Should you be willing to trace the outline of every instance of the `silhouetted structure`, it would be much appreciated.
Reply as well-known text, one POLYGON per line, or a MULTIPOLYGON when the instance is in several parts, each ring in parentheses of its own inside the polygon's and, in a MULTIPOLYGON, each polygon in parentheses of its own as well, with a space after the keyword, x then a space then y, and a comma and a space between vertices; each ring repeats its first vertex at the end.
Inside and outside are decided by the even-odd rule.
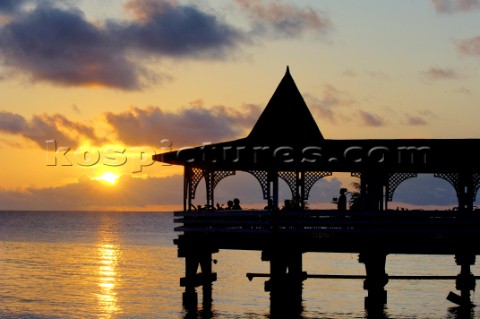
POLYGON ((249 135, 241 139, 155 155, 154 160, 184 166, 184 211, 175 213, 176 222, 183 224, 175 229, 182 233, 176 241, 179 257, 185 257, 185 277, 180 282, 185 288, 185 304, 196 302, 195 287, 202 286, 204 299, 210 300, 212 284, 216 277, 211 268, 212 254, 221 249, 260 250, 263 260, 270 262, 270 274, 250 274, 250 279, 257 276, 270 278, 265 284, 265 290, 271 292, 272 314, 276 305, 297 305, 300 309, 302 281, 311 276, 302 271, 302 254, 308 252, 339 252, 358 253, 360 262, 365 264, 366 273, 364 287, 368 292, 367 305, 383 305, 388 298, 384 288, 390 277, 384 272, 387 254, 452 254, 461 269, 455 284, 461 295, 449 299, 466 306, 470 305, 470 291, 475 287, 475 277, 469 272, 480 249, 480 214, 473 212, 473 203, 480 185, 480 139, 399 139, 331 140, 323 137, 287 68, 287 72, 249 135), (205 180, 207 205, 214 205, 214 189, 222 179, 235 174, 239 170, 249 172, 259 181, 265 200, 272 199, 273 207, 278 207, 278 185, 280 177, 289 185, 293 198, 299 198, 302 209, 312 187, 318 180, 335 172, 349 172, 361 181, 355 211, 301 210, 289 211, 193 212, 189 209, 200 181, 205 180), (430 173, 449 182, 456 189, 459 211, 419 211, 385 212, 396 188, 405 180, 416 177, 418 173, 430 173), (201 273, 196 272, 200 265, 201 273))

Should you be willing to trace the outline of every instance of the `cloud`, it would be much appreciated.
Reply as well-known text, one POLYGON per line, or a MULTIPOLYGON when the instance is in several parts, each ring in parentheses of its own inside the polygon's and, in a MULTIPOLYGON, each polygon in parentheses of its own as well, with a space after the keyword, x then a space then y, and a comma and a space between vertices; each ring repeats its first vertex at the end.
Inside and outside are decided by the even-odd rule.
POLYGON ((407 124, 410 125, 415 126, 419 126, 426 125, 427 123, 427 121, 423 118, 419 116, 415 116, 407 114, 406 113, 407 124))
POLYGON ((339 107, 352 105, 353 101, 347 92, 338 89, 334 86, 329 84, 325 84, 322 89, 322 97, 318 98, 310 94, 304 94, 304 98, 310 110, 321 118, 328 120, 333 123, 337 123, 337 117, 341 114, 335 111, 339 107))
POLYGON ((71 107, 72 111, 78 114, 81 114, 82 113, 79 107, 75 104, 74 103, 71 107))
POLYGON ((131 146, 156 146, 163 145, 162 140, 167 139, 173 142, 178 147, 189 145, 198 145, 205 142, 216 142, 245 137, 253 126, 261 111, 259 106, 251 104, 244 104, 240 110, 224 106, 216 106, 208 108, 201 106, 191 105, 176 112, 165 111, 158 107, 151 106, 145 108, 133 107, 126 111, 117 113, 111 112, 101 113, 102 119, 92 122, 74 121, 61 114, 37 114, 28 119, 18 114, 4 111, 0 111, 0 132, 12 135, 20 136, 35 143, 41 148, 45 148, 47 140, 55 140, 59 146, 74 148, 87 143, 99 146, 111 143, 120 143, 131 146), (100 126, 110 131, 100 136, 95 128, 100 126))
POLYGON ((107 185, 100 181, 93 180, 86 176, 75 183, 55 187, 43 188, 29 188, 25 190, 0 190, 0 199, 2 203, 2 209, 43 210, 89 210, 93 208, 116 209, 136 207, 138 209, 152 205, 176 205, 180 208, 182 201, 182 186, 183 178, 179 175, 163 178, 137 178, 126 175, 121 176, 114 187, 107 185))
POLYGON ((263 3, 262 0, 236 0, 236 3, 247 13, 254 23, 254 29, 251 33, 255 35, 264 34, 270 34, 283 37, 297 37, 308 31, 319 32, 324 32, 328 30, 332 27, 331 21, 326 15, 311 8, 306 8, 302 9, 290 4, 284 4, 276 2, 263 3))
POLYGON ((46 140, 55 140, 63 146, 70 147, 75 147, 84 141, 89 141, 97 143, 103 143, 107 140, 96 136, 93 126, 84 123, 72 121, 68 119, 63 115, 59 114, 49 115, 48 114, 34 115, 29 121, 20 115, 10 112, 0 111, 0 131, 9 134, 21 136, 28 140, 32 141, 42 148, 46 146, 46 140))
POLYGON ((207 9, 195 4, 180 4, 172 0, 128 0, 124 6, 129 18, 91 22, 72 2, 44 0, 35 1, 23 0, 3 0, 0 4, 0 12, 6 12, 8 17, 0 27, 0 60, 5 68, 16 71, 11 73, 25 75, 33 81, 41 81, 66 86, 100 86, 128 90, 138 90, 170 78, 167 73, 155 72, 146 66, 145 60, 159 62, 163 59, 196 59, 223 60, 241 51, 242 46, 252 44, 251 38, 279 37, 284 38, 298 37, 307 32, 324 32, 330 29, 332 23, 324 14, 309 8, 299 8, 293 5, 271 2, 236 0, 242 10, 249 15, 251 25, 242 30, 218 17, 207 9))
POLYGON ((457 48, 459 52, 465 55, 476 56, 476 55, 480 55, 480 36, 477 36, 472 38, 468 39, 461 40, 456 43, 457 48))
POLYGON ((342 75, 348 77, 353 77, 351 78, 362 76, 366 76, 370 78, 374 78, 379 79, 386 80, 390 79, 390 76, 382 72, 365 70, 361 73, 356 71, 352 69, 347 69, 342 72, 342 75))
POLYGON ((71 9, 70 11, 46 5, 40 5, 30 12, 23 12, 0 30, 0 53, 9 67, 14 67, 31 75, 34 81, 45 81, 68 86, 81 85, 85 86, 94 85, 100 85, 128 89, 137 89, 140 85, 139 78, 143 71, 140 67, 126 59, 124 47, 114 42, 108 32, 88 22, 80 11, 71 9))
MULTIPOLYGON (((165 1, 130 0, 126 7, 135 12, 134 20, 108 21, 103 24, 89 22, 79 9, 70 7, 63 8, 49 2, 41 2, 31 10, 22 10, 12 17, 11 21, 0 27, 0 56, 4 61, 4 65, 15 68, 31 76, 34 81, 44 81, 67 86, 89 86, 96 85, 131 90, 135 90, 144 87, 147 82, 158 81, 161 77, 144 68, 137 56, 152 57, 189 58, 208 58, 215 59, 224 58, 227 51, 234 48, 243 41, 241 34, 232 27, 220 21, 214 16, 201 10, 195 6, 184 6, 165 1), (155 10, 148 10, 155 4, 155 10)), ((3 8, 11 10, 17 7, 5 3, 3 8)))
POLYGON ((358 75, 358 74, 355 70, 351 69, 347 69, 341 74, 348 77, 357 77, 358 75))
POLYGON ((121 113, 107 112, 105 116, 107 123, 113 127, 120 141, 128 145, 159 145, 162 139, 169 139, 177 146, 198 145, 204 142, 217 142, 221 140, 227 140, 244 137, 253 126, 260 113, 260 107, 253 105, 244 105, 241 111, 223 106, 216 106, 208 109, 201 106, 191 106, 178 112, 172 112, 164 111, 158 107, 151 106, 143 109, 136 107, 121 113))
POLYGON ((463 87, 461 87, 457 89, 453 92, 457 92, 456 93, 468 96, 471 96, 472 94, 471 90, 467 88, 463 87))
POLYGON ((20 10, 24 3, 25 3, 29 0, 1 0, 0 3, 0 14, 2 13, 11 14, 16 12, 20 10))
POLYGON ((119 40, 124 41, 137 49, 157 55, 178 58, 188 57, 217 58, 224 58, 227 51, 235 47, 244 40, 242 34, 233 27, 222 22, 213 15, 202 11, 196 5, 185 6, 179 5, 172 1, 130 0, 125 7, 133 13, 136 20, 130 23, 118 22, 111 22, 106 25, 111 34, 117 33, 119 40))
POLYGON ((432 4, 433 4, 437 12, 444 13, 452 13, 462 11, 466 12, 480 9, 480 0, 432 0, 432 4))
POLYGON ((384 126, 386 124, 384 120, 380 117, 371 113, 365 111, 359 110, 360 119, 363 124, 367 126, 377 127, 384 126))
POLYGON ((455 79, 459 79, 461 76, 455 71, 451 69, 445 68, 433 67, 421 73, 427 78, 431 80, 438 80, 455 79))

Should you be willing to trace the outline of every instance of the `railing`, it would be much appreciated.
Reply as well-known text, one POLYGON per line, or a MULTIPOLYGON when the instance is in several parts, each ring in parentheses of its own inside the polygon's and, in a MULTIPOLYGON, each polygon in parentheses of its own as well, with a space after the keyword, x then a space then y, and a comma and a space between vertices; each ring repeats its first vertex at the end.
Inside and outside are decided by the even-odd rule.
POLYGON ((450 235, 454 234, 463 235, 480 235, 480 212, 438 211, 399 211, 365 212, 353 211, 341 212, 334 210, 310 210, 285 212, 281 211, 244 210, 240 211, 214 211, 192 212, 178 212, 174 214, 176 223, 183 224, 174 230, 186 233, 230 233, 241 232, 270 233, 274 232, 287 233, 324 234, 348 233, 355 234, 413 234, 450 235))

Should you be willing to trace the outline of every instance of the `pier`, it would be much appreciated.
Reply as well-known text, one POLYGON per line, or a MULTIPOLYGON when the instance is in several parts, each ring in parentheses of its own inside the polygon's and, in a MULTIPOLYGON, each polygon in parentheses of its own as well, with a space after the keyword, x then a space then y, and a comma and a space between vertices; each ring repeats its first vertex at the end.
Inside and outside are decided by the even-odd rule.
POLYGON ((201 286, 204 305, 213 300, 213 284, 218 278, 212 267, 214 254, 223 249, 260 251, 262 260, 270 263, 270 273, 247 273, 246 279, 265 278, 265 291, 270 293, 272 317, 286 309, 299 309, 301 304, 303 281, 326 278, 362 280, 366 295, 364 300, 366 309, 381 309, 387 302, 388 280, 452 280, 452 292, 446 292, 447 299, 464 308, 473 307, 470 296, 477 279, 470 269, 480 251, 480 213, 474 210, 474 203, 480 184, 480 139, 403 139, 333 140, 324 138, 295 84, 287 67, 286 73, 257 122, 248 136, 234 141, 211 144, 154 155, 154 160, 184 167, 183 210, 174 214, 178 238, 174 241, 178 248, 178 256, 185 259, 185 276, 180 279, 180 285, 185 288, 183 299, 185 307, 194 307, 198 304, 197 290, 201 286), (458 199, 458 210, 442 211, 398 211, 387 208, 396 188, 405 180, 416 177, 420 173, 426 173, 445 180, 454 188, 458 199), (273 210, 214 210, 215 188, 223 178, 235 175, 236 171, 246 171, 258 179, 265 201, 273 202, 273 210), (312 187, 321 178, 331 175, 335 172, 347 172, 358 179, 358 195, 354 204, 347 210, 309 210, 305 205, 312 187), (384 270, 390 254, 430 254, 451 255, 459 267, 458 275, 421 277, 416 274, 392 278, 384 270), (302 270, 302 254, 316 252, 354 253, 365 267, 365 276, 325 274, 309 274, 302 270), (292 199, 298 199, 298 207, 287 211, 279 210, 279 179, 285 180, 291 191, 292 199), (206 187, 206 210, 195 211, 192 205, 199 182, 204 182, 206 187))

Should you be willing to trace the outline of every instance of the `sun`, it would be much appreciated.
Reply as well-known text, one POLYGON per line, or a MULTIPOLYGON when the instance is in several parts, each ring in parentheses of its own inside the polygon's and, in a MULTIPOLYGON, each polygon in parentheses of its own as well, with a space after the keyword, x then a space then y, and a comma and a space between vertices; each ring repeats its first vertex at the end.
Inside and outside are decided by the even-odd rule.
POLYGON ((119 177, 119 175, 114 174, 110 172, 106 172, 99 176, 100 177, 95 178, 95 180, 99 180, 107 183, 111 185, 115 185, 116 184, 119 177))

